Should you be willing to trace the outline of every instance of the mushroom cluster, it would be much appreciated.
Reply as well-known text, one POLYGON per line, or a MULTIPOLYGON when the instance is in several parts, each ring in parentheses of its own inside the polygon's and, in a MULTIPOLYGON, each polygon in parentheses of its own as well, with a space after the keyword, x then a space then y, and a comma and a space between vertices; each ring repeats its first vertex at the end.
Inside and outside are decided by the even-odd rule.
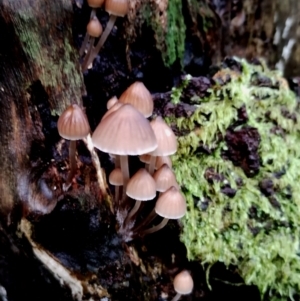
POLYGON ((97 55, 104 44, 110 33, 116 21, 117 17, 124 17, 128 13, 129 7, 129 0, 87 0, 88 4, 92 9, 89 22, 87 26, 87 31, 83 42, 79 52, 81 57, 85 55, 82 65, 82 70, 86 71, 97 55), (102 7, 104 3, 104 10, 110 15, 109 21, 106 26, 104 32, 96 14, 96 9, 102 7), (96 38, 99 38, 97 44, 94 46, 96 38))
POLYGON ((70 172, 65 184, 65 191, 69 188, 75 175, 77 166, 75 157, 76 149, 76 139, 84 139, 101 151, 110 154, 114 159, 115 168, 109 176, 109 183, 115 186, 114 202, 113 206, 119 223, 119 232, 125 241, 157 231, 164 227, 170 219, 180 219, 186 213, 186 202, 180 190, 173 171, 170 156, 177 151, 177 140, 172 130, 160 116, 154 117, 150 122, 147 118, 151 117, 153 110, 153 98, 142 82, 135 82, 120 96, 119 101, 115 96, 107 102, 108 110, 90 138, 90 128, 86 116, 78 105, 72 105, 63 112, 58 121, 58 131, 63 138, 71 140, 70 145, 70 172), (128 156, 139 156, 141 168, 132 176, 129 171, 128 156), (146 216, 148 210, 143 210, 145 202, 152 202, 152 211, 146 216), (157 216, 162 220, 154 226, 148 227, 157 216), (134 217, 141 214, 144 218, 137 223, 134 217))
POLYGON ((172 169, 170 156, 177 151, 177 140, 172 130, 159 115, 150 121, 146 118, 151 117, 153 110, 153 98, 142 82, 135 82, 125 90, 119 99, 113 97, 107 104, 108 110, 95 130, 92 136, 93 145, 101 151, 109 154, 114 158, 115 168, 109 176, 109 183, 115 186, 114 206, 117 213, 117 218, 120 225, 119 231, 125 240, 129 240, 135 237, 152 233, 159 230, 165 226, 169 219, 178 219, 184 216, 186 209, 186 202, 180 190, 172 169), (141 163, 146 163, 135 174, 129 175, 128 156, 139 156, 141 163), (143 203, 153 201, 153 209, 147 217, 137 225, 135 216, 143 212, 143 203), (161 222, 154 226, 147 229, 148 225, 158 216, 162 218, 161 222))

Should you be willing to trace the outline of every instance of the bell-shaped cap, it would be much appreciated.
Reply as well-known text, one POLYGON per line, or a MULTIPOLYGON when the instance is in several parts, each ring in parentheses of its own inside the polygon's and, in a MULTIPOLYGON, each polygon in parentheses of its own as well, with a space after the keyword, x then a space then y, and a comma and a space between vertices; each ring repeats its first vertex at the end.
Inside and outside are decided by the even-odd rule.
POLYGON ((113 106, 118 102, 118 98, 115 96, 113 96, 113 97, 109 99, 106 106, 108 111, 109 110, 113 107, 111 106, 113 106))
POLYGON ((89 6, 93 8, 97 8, 102 6, 105 0, 87 0, 89 6))
POLYGON ((122 105, 123 106, 124 105, 119 102, 116 102, 103 116, 101 121, 103 120, 112 113, 119 109, 122 105))
POLYGON ((176 275, 173 282, 174 290, 179 294, 184 295, 189 294, 192 292, 193 288, 194 285, 193 280, 189 272, 185 270, 183 270, 183 271, 176 275))
POLYGON ((170 188, 172 186, 177 187, 175 188, 179 189, 178 183, 177 183, 175 175, 172 170, 168 167, 169 166, 165 164, 154 173, 153 177, 156 183, 156 190, 160 192, 164 192, 170 188))
POLYGON ((156 203, 155 208, 156 213, 161 216, 165 218, 172 219, 178 219, 184 216, 186 212, 186 203, 185 199, 179 190, 173 186, 166 191, 161 194, 156 203))
POLYGON ((150 153, 153 156, 168 156, 174 154, 177 150, 177 140, 175 135, 172 130, 160 116, 159 116, 154 119, 150 123, 153 130, 155 134, 157 140, 158 146, 154 151, 150 153))
POLYGON ((166 164, 170 167, 168 168, 172 168, 172 162, 170 157, 168 156, 158 156, 156 160, 155 169, 158 170, 162 165, 166 164))
POLYGON ((154 105, 152 97, 150 93, 143 83, 141 82, 135 82, 126 89, 120 97, 119 100, 120 102, 125 104, 126 103, 130 104, 136 108, 139 111, 147 118, 152 115, 154 105))
POLYGON ((74 104, 68 107, 60 116, 58 120, 57 125, 58 131, 61 137, 70 140, 78 140, 86 137, 90 132, 90 127, 86 116, 82 109, 78 105, 74 104))
POLYGON ((120 168, 116 168, 113 170, 112 171, 109 176, 109 182, 111 185, 118 186, 123 186, 123 176, 122 172, 120 168))
POLYGON ((139 112, 130 105, 129 104, 125 104, 102 120, 95 130, 92 136, 92 140, 95 147, 104 152, 120 155, 139 155, 153 151, 157 146, 156 138, 148 120, 139 112))
POLYGON ((87 26, 87 33, 92 37, 98 37, 102 34, 103 30, 102 26, 97 17, 95 15, 89 22, 87 26))
POLYGON ((140 161, 146 164, 149 164, 150 162, 151 155, 147 154, 144 154, 139 156, 140 161))
POLYGON ((155 198, 156 194, 156 184, 154 180, 151 176, 146 170, 146 169, 143 168, 136 172, 133 176, 129 181, 126 190, 126 194, 130 197, 136 200, 143 201, 151 200, 155 198))
POLYGON ((106 0, 105 3, 105 9, 108 13, 116 16, 123 17, 128 13, 129 9, 129 0, 106 0))

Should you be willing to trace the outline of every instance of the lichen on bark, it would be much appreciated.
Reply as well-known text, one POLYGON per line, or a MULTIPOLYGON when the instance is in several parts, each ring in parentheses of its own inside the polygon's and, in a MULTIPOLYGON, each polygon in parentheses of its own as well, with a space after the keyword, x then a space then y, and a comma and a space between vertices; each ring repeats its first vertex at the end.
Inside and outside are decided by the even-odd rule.
MULTIPOLYGON (((269 70, 263 62, 258 62, 254 65, 242 60, 226 60, 223 68, 213 77, 211 88, 207 89, 205 97, 202 93, 189 94, 189 85, 182 91, 179 105, 183 103, 193 104, 195 111, 190 117, 177 118, 170 116, 166 119, 180 135, 178 139, 179 147, 177 154, 173 158, 174 168, 179 182, 187 199, 188 211, 183 220, 183 232, 181 238, 187 248, 189 259, 200 261, 210 267, 217 262, 223 262, 227 267, 234 265, 246 284, 256 285, 266 300, 280 300, 298 295, 300 290, 300 261, 299 257, 300 217, 299 181, 300 177, 300 168, 299 131, 300 127, 298 103, 294 94, 290 90, 286 81, 278 72, 269 70)), ((173 94, 179 92, 174 89, 173 94)))

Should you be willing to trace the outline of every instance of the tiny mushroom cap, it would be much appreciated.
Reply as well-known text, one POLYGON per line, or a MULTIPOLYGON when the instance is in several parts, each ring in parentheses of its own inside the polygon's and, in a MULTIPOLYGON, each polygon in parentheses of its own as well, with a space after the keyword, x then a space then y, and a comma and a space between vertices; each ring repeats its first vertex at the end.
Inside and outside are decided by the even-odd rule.
POLYGON ((117 110, 122 106, 124 105, 119 102, 116 102, 104 115, 101 120, 101 121, 105 119, 107 117, 112 113, 117 110))
POLYGON ((60 116, 58 120, 57 125, 58 131, 61 137, 70 140, 78 140, 86 137, 90 132, 90 127, 86 116, 82 109, 76 104, 73 104, 68 107, 60 116))
POLYGON ((174 154, 177 150, 177 140, 175 135, 172 130, 166 123, 162 118, 161 116, 158 116, 150 122, 151 126, 155 134, 157 140, 158 146, 151 154, 153 156, 168 156, 174 154))
POLYGON ((184 197, 183 196, 176 187, 172 186, 166 191, 161 194, 156 203, 155 208, 155 212, 159 215, 165 218, 172 219, 178 219, 184 216, 186 212, 186 202, 184 197))
POLYGON ((102 34, 103 30, 102 26, 97 17, 95 15, 89 22, 87 26, 87 32, 91 37, 95 37, 96 38, 100 36, 102 34))
POLYGON ((129 9, 129 0, 106 0, 105 3, 105 9, 109 14, 114 15, 119 17, 123 17, 128 13, 129 9))
POLYGON ((138 110, 147 118, 151 116, 153 112, 153 109, 154 105, 152 97, 149 91, 142 82, 136 82, 131 85, 124 91, 120 97, 119 101, 122 103, 128 103, 132 105, 138 110))
POLYGON ((123 184, 123 176, 122 172, 120 168, 116 168, 110 173, 109 178, 109 182, 111 185, 118 186, 122 186, 123 184))
POLYGON ((156 160, 155 168, 156 170, 160 168, 162 165, 167 164, 171 169, 172 167, 172 162, 170 157, 168 156, 158 156, 156 160))
POLYGON ((172 186, 177 187, 175 188, 179 189, 178 183, 177 183, 175 175, 171 169, 169 168, 167 164, 165 164, 154 173, 153 177, 156 183, 156 190, 160 192, 164 192, 170 188, 172 186))
POLYGON ((193 280, 189 272, 185 270, 183 270, 183 271, 176 275, 173 282, 174 288, 174 289, 177 293, 182 295, 189 294, 192 292, 193 288, 194 285, 193 280))
POLYGON ((93 8, 97 8, 102 6, 105 0, 87 0, 89 6, 93 8))
POLYGON ((139 156, 140 161, 144 163, 149 164, 150 162, 151 155, 147 154, 144 154, 139 156))
POLYGON ((153 151, 157 146, 157 142, 153 131, 148 120, 132 106, 128 104, 123 105, 117 110, 102 120, 95 130, 92 136, 92 140, 95 147, 104 152, 120 155, 139 155, 153 151))
POLYGON ((118 98, 115 96, 114 96, 108 100, 107 105, 106 105, 108 110, 110 110, 112 107, 113 106, 118 102, 118 98))
POLYGON ((126 190, 126 194, 130 197, 136 200, 143 201, 152 200, 156 195, 156 184, 154 180, 148 172, 143 168, 141 168, 138 172, 137 171, 129 181, 126 190))

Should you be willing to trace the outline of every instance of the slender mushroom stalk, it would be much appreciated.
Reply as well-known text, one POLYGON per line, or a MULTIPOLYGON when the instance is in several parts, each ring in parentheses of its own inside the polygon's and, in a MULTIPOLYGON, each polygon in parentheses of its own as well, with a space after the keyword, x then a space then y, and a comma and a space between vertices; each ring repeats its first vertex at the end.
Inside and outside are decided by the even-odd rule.
POLYGON ((127 0, 106 0, 105 3, 105 9, 110 15, 110 17, 106 27, 97 44, 95 48, 93 48, 90 55, 88 59, 85 63, 82 68, 84 73, 87 69, 88 67, 93 61, 96 57, 100 50, 104 44, 112 29, 118 16, 120 17, 124 17, 127 13, 129 9, 129 1, 127 0))
POLYGON ((70 186, 73 178, 75 174, 77 169, 76 158, 75 159, 76 153, 76 140, 71 140, 69 146, 69 160, 70 170, 68 175, 67 180, 64 187, 64 190, 68 190, 68 189, 70 186))
POLYGON ((173 298, 171 301, 177 301, 181 298, 182 294, 177 293, 173 298))
POLYGON ((120 158, 120 163, 123 176, 123 189, 122 200, 124 201, 126 198, 126 188, 130 177, 129 173, 128 160, 128 156, 126 155, 121 155, 120 158))
POLYGON ((141 235, 145 235, 148 234, 153 233, 161 229, 167 224, 169 220, 168 218, 164 218, 159 224, 153 227, 142 232, 141 235))
POLYGON ((151 155, 150 160, 148 167, 148 170, 150 174, 151 175, 153 175, 154 174, 155 166, 157 158, 156 156, 152 156, 151 155))
POLYGON ((141 229, 151 223, 157 216, 155 209, 153 207, 153 209, 150 213, 137 227, 132 230, 133 232, 133 233, 137 234, 141 229))

